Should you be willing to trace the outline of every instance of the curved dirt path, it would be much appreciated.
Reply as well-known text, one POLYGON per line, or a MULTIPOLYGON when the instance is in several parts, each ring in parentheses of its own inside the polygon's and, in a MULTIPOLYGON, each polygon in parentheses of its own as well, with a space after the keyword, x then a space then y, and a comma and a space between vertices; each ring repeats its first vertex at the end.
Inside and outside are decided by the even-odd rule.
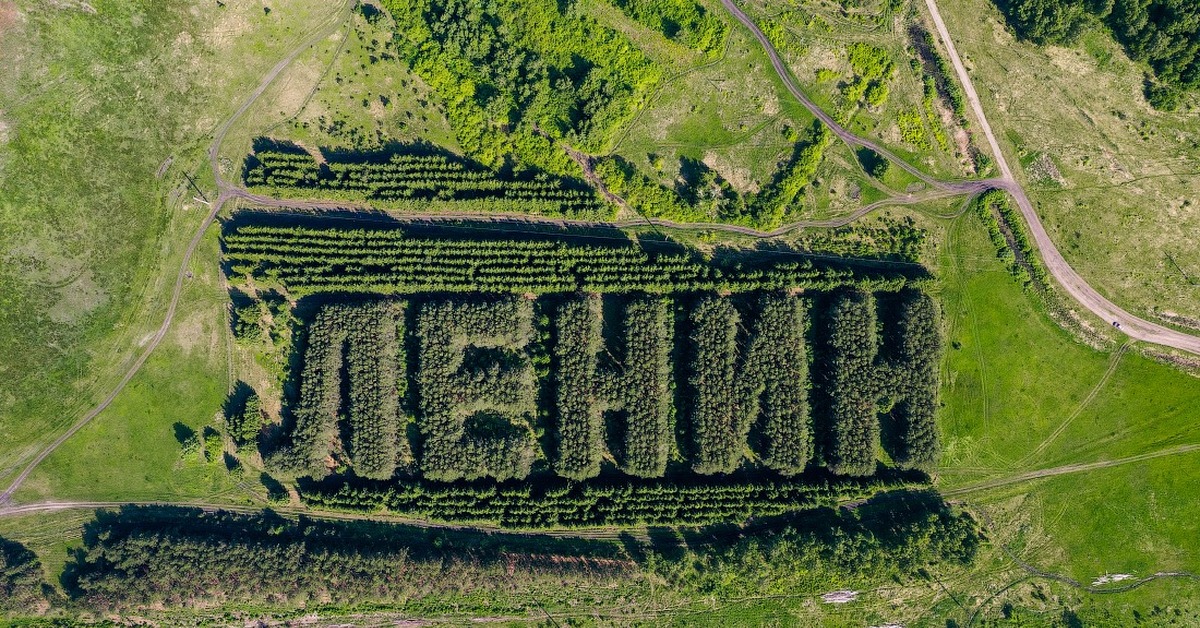
MULTIPOLYGON (((1047 233, 1031 201, 1020 184, 1016 181, 983 111, 978 95, 954 46, 934 0, 925 0, 940 36, 946 45, 953 64, 1001 172, 1002 178, 987 181, 991 186, 1008 192, 1015 200, 1031 231, 1035 245, 1040 251, 1049 271, 1072 298, 1105 321, 1118 323, 1122 331, 1133 339, 1171 347, 1200 356, 1200 338, 1149 322, 1126 311, 1098 293, 1067 263, 1047 233)), ((754 21, 731 0, 721 0, 724 6, 762 45, 776 72, 787 88, 812 114, 823 122, 846 144, 872 149, 928 184, 941 189, 953 189, 965 183, 940 181, 924 173, 873 141, 858 137, 844 128, 808 98, 798 86, 775 48, 754 21)))
POLYGON ((154 333, 143 351, 105 398, 35 456, 0 495, 0 506, 10 502, 14 494, 39 464, 49 456, 60 446, 108 407, 136 375, 167 334, 177 309, 189 265, 196 249, 207 231, 226 202, 237 195, 229 193, 230 185, 221 178, 218 161, 220 147, 233 124, 238 120, 275 80, 300 54, 335 30, 344 20, 342 13, 353 5, 353 0, 346 0, 335 13, 267 74, 258 87, 216 131, 208 152, 214 176, 220 192, 186 248, 182 260, 163 322, 154 333))
MULTIPOLYGON (((1032 202, 1021 185, 1017 182, 988 121, 979 97, 955 47, 937 6, 936 0, 925 0, 939 35, 947 49, 953 65, 982 131, 986 138, 1002 175, 997 187, 1005 190, 1014 198, 1031 231, 1035 245, 1040 251, 1049 271, 1072 298, 1105 321, 1118 323, 1121 331, 1133 339, 1171 347, 1200 356, 1200 338, 1147 321, 1130 313, 1103 296, 1084 280, 1067 262, 1048 235, 1032 202)), ((722 0, 728 5, 732 0, 722 0)))

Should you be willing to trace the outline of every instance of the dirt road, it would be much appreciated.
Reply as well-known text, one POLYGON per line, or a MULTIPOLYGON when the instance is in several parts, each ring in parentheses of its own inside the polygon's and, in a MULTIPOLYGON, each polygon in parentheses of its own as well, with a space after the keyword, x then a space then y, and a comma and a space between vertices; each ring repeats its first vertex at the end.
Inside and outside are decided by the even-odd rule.
POLYGON ((963 487, 941 491, 943 495, 949 498, 985 490, 1051 477, 1113 467, 1165 457, 1200 451, 1200 444, 1190 444, 1112 460, 1087 463, 1078 463, 1027 472, 1015 475, 994 479, 963 487))
POLYGON ((1002 175, 999 179, 970 182, 950 182, 934 179, 874 142, 857 136, 847 130, 808 98, 798 86, 775 48, 754 21, 731 0, 721 0, 724 6, 762 45, 775 71, 793 96, 847 144, 872 149, 936 189, 961 189, 969 183, 984 183, 1007 192, 1012 195, 1029 226, 1036 247, 1040 251, 1049 272, 1073 299, 1108 323, 1117 322, 1124 333, 1134 339, 1162 345, 1200 355, 1200 338, 1155 324, 1130 314, 1097 292, 1067 263, 1048 235, 1029 198, 1020 184, 1016 181, 983 111, 978 95, 954 46, 934 0, 926 1, 940 36, 946 45, 955 68, 1002 175))
MULTIPOLYGON (((956 73, 963 87, 982 132, 986 138, 1002 175, 998 186, 1012 195, 1029 227, 1036 247, 1041 253, 1047 269, 1073 299, 1108 323, 1117 322, 1124 333, 1134 339, 1171 347, 1200 356, 1200 338, 1155 324, 1135 316, 1116 305, 1093 288, 1071 267, 1056 247, 1046 231, 1032 202, 1021 185, 1017 182, 988 121, 977 92, 955 47, 935 0, 925 0, 939 35, 948 51, 956 73)), ((732 0, 722 0, 728 4, 732 0)))
MULTIPOLYGON (((956 183, 952 188, 930 190, 924 193, 905 194, 881 200, 859 208, 848 214, 830 219, 791 222, 771 230, 763 231, 751 227, 721 223, 679 222, 657 218, 640 218, 611 222, 551 217, 522 213, 439 212, 435 213, 407 212, 386 214, 388 222, 413 222, 463 220, 485 221, 498 219, 514 223, 535 223, 582 227, 618 228, 622 229, 648 225, 672 229, 698 231, 720 231, 739 234, 761 239, 776 238, 803 228, 835 228, 849 224, 883 207, 909 205, 980 193, 992 188, 994 184, 984 181, 956 183)), ((226 192, 230 195, 262 207, 292 209, 306 211, 348 210, 366 212, 379 212, 377 207, 353 202, 291 199, 280 199, 255 193, 227 183, 226 192)))
POLYGON ((114 388, 100 403, 85 414, 65 432, 37 454, 23 469, 0 496, 0 505, 7 504, 15 493, 38 465, 67 440, 108 407, 139 371, 167 334, 175 314, 192 257, 205 233, 227 201, 236 197, 229 190, 232 186, 221 178, 218 163, 219 150, 230 128, 270 86, 282 71, 303 52, 330 34, 343 23, 354 0, 345 0, 340 8, 317 28, 315 32, 296 47, 266 75, 257 88, 227 120, 218 128, 208 152, 209 158, 220 192, 218 198, 212 202, 208 213, 202 221, 185 250, 163 322, 151 337, 142 352, 114 388))

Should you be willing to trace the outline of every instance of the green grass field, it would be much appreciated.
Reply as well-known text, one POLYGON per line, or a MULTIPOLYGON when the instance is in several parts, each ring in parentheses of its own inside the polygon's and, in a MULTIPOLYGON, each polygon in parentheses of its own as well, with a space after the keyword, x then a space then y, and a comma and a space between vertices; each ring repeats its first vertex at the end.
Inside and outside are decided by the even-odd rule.
POLYGON ((14 8, 23 17, 1 35, 8 62, 0 71, 0 249, 7 263, 0 266, 0 447, 0 478, 7 479, 41 447, 103 397, 137 355, 138 346, 161 322, 180 253, 205 212, 183 178, 187 172, 203 181, 207 168, 203 155, 213 130, 306 28, 331 10, 321 3, 296 0, 265 13, 262 8, 207 5, 190 10, 155 2, 97 2, 94 14, 75 8, 22 1, 14 8))

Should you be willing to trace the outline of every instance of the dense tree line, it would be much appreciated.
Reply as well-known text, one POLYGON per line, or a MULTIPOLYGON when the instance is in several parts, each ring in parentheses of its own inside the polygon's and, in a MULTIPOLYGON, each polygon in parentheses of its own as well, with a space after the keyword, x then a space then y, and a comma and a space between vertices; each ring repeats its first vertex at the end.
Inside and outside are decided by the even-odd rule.
POLYGON ((617 437, 613 449, 620 469, 628 475, 650 478, 663 476, 674 443, 671 421, 671 357, 673 337, 673 317, 668 299, 651 296, 634 296, 625 303, 615 364, 603 364, 600 371, 601 389, 605 399, 606 410, 613 414, 617 427, 617 437))
POLYGON ((327 459, 340 442, 339 422, 344 419, 350 441, 341 444, 357 474, 367 478, 384 479, 391 478, 398 466, 412 457, 403 426, 408 419, 398 403, 406 388, 405 369, 406 360, 402 332, 404 303, 392 300, 372 300, 352 303, 327 304, 320 309, 309 326, 300 383, 299 401, 293 409, 293 424, 290 434, 291 443, 272 455, 270 463, 275 469, 321 478, 328 472, 327 459), (347 399, 343 399, 343 389, 348 391, 347 399))
POLYGON ((499 485, 453 485, 413 482, 372 485, 319 485, 301 491, 302 500, 314 506, 343 510, 387 512, 451 522, 489 523, 514 528, 624 526, 645 524, 706 525, 721 523, 742 523, 750 519, 836 505, 841 501, 862 499, 905 483, 901 477, 874 478, 811 479, 690 483, 664 480, 638 480, 617 484, 595 480, 581 483, 544 481, 499 485))
POLYGON ((828 311, 821 365, 824 391, 828 402, 826 413, 825 461, 830 470, 839 475, 870 475, 876 471, 876 451, 880 435, 877 405, 878 384, 875 364, 878 351, 875 299, 872 294, 858 290, 844 290, 836 294, 828 311))
POLYGON ((442 299, 423 303, 417 319, 416 336, 420 349, 417 376, 419 406, 417 422, 422 438, 421 472, 425 478, 441 481, 487 477, 503 480, 528 476, 536 451, 531 419, 536 412, 536 393, 533 369, 523 349, 532 341, 533 302, 525 298, 507 297, 482 300, 442 299))
POLYGON ((937 462, 940 446, 936 420, 942 351, 942 339, 936 302, 928 294, 913 290, 906 290, 901 293, 900 313, 895 336, 892 346, 895 353, 893 392, 894 406, 884 422, 883 446, 898 468, 931 470, 937 462))
POLYGON ((346 609, 366 607, 418 608, 430 613, 463 608, 464 601, 474 599, 523 611, 533 593, 546 600, 556 598, 563 587, 600 594, 630 575, 630 562, 592 559, 610 555, 576 547, 570 556, 552 554, 569 550, 550 541, 535 549, 513 549, 480 536, 471 536, 469 544, 457 536, 381 524, 324 523, 310 520, 291 521, 271 514, 242 515, 177 508, 124 508, 116 513, 101 512, 88 527, 84 546, 75 556, 64 577, 78 607, 104 612, 136 608, 205 609, 215 606, 244 609, 248 605, 284 609, 329 606, 346 609))
POLYGON ((555 386, 556 453, 554 467, 556 474, 564 478, 583 480, 599 475, 602 456, 605 452, 603 405, 600 398, 597 357, 601 349, 602 335, 601 299, 598 294, 572 296, 558 305, 554 322, 554 338, 553 359, 555 386))
POLYGON ((662 71, 626 39, 569 2, 549 0, 385 0, 383 4, 396 20, 398 55, 445 100, 446 114, 464 149, 485 163, 497 166, 508 154, 552 172, 568 172, 573 165, 563 151, 554 149, 551 138, 564 139, 591 152, 598 152, 610 133, 635 110, 636 106, 662 78, 662 71))
POLYGON ((758 317, 749 340, 746 360, 739 373, 737 398, 747 416, 757 420, 759 435, 759 454, 765 466, 785 476, 796 475, 804 471, 812 455, 812 429, 808 400, 809 374, 806 344, 804 307, 799 297, 793 295, 767 293, 758 299, 758 317))
POLYGON ((507 176, 438 153, 428 154, 423 147, 416 153, 393 152, 387 155, 367 156, 353 160, 340 160, 335 155, 320 165, 312 155, 302 151, 295 152, 273 147, 257 151, 247 159, 244 179, 247 186, 257 191, 285 198, 317 196, 345 200, 391 203, 409 201, 471 201, 473 205, 483 201, 510 201, 544 214, 577 217, 603 217, 609 213, 592 190, 579 185, 569 186, 564 180, 541 173, 520 178, 507 176))
POLYGON ((403 302, 380 300, 359 305, 348 328, 345 370, 349 376, 348 413, 349 440, 348 447, 349 458, 356 474, 364 478, 386 479, 391 477, 399 465, 411 459, 405 428, 407 416, 399 404, 407 389, 406 359, 403 334, 404 330, 403 302))
POLYGON ((884 492, 853 509, 821 510, 780 529, 758 531, 727 547, 686 553, 682 560, 664 562, 661 574, 675 585, 714 596, 740 598, 750 595, 773 595, 800 590, 828 591, 836 581, 838 588, 857 589, 870 582, 900 582, 912 576, 928 578, 927 568, 942 564, 966 565, 974 561, 984 539, 976 523, 967 514, 953 511, 934 490, 884 492))
POLYGON ((1158 83, 1149 85, 1146 93, 1154 107, 1173 110, 1180 103, 1180 90, 1193 90, 1200 86, 1200 5, 1193 0, 996 0, 1019 35, 1040 44, 1059 44, 1072 42, 1092 19, 1105 22, 1133 59, 1145 62, 1154 70, 1158 83))
POLYGON ((104 614, 140 612, 155 616, 182 610, 239 611, 265 606, 287 612, 293 609, 390 610, 434 616, 445 613, 487 615, 502 612, 525 615, 569 607, 584 599, 606 607, 653 601, 663 605, 664 590, 692 600, 699 595, 721 601, 792 591, 824 591, 833 587, 867 589, 886 583, 904 583, 946 565, 970 565, 984 540, 974 520, 950 508, 934 491, 897 490, 877 494, 854 509, 819 509, 794 518, 785 525, 756 528, 753 534, 731 536, 715 533, 689 549, 669 544, 625 547, 602 541, 558 541, 545 537, 530 545, 522 536, 417 529, 397 525, 284 519, 271 514, 241 515, 174 508, 124 508, 115 513, 101 512, 87 526, 83 545, 68 565, 63 578, 74 609, 104 614), (662 583, 657 592, 647 582, 662 583))
POLYGON ((534 293, 577 292, 623 293, 744 292, 798 288, 827 291, 848 284, 871 290, 897 290, 915 277, 896 271, 868 271, 858 267, 832 265, 807 259, 795 261, 782 256, 747 257, 736 263, 712 262, 687 253, 655 251, 635 245, 583 244, 558 240, 463 240, 413 237, 400 228, 352 229, 239 225, 224 232, 225 255, 233 274, 251 276, 261 286, 279 286, 295 297, 321 293, 416 294, 430 292, 534 293))
POLYGON ((690 453, 693 470, 701 474, 730 473, 737 469, 748 450, 752 426, 758 426, 753 443, 763 465, 786 476, 803 473, 812 454, 811 427, 807 399, 809 385, 803 307, 798 296, 780 293, 763 293, 748 305, 756 314, 751 323, 745 323, 729 298, 704 297, 692 308, 688 391, 690 402, 687 409, 692 447, 690 453), (745 350, 739 350, 739 327, 749 327, 745 350))

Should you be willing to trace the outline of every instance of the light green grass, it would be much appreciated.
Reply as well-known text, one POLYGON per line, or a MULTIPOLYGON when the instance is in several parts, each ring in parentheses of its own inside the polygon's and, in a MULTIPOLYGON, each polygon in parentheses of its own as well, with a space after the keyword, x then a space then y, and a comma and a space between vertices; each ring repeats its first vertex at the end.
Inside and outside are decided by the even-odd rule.
POLYGON ((1079 344, 1046 315, 987 252, 982 229, 973 216, 964 216, 950 230, 952 240, 943 258, 943 304, 949 326, 943 416, 945 439, 944 482, 953 487, 1003 473, 1014 473, 1070 463, 1095 461, 1151 452, 1177 445, 1200 443, 1200 425, 1195 422, 1195 408, 1200 407, 1200 380, 1142 357, 1135 349, 1121 356, 1112 373, 1108 374, 1113 356, 1079 344))
POLYGON ((116 399, 112 405, 60 447, 36 469, 15 497, 20 503, 54 499, 76 499, 92 501, 183 499, 206 497, 231 489, 234 483, 221 461, 204 465, 197 456, 181 459, 181 447, 174 424, 181 423, 200 435, 206 426, 212 426, 229 389, 228 336, 224 315, 227 297, 219 282, 217 266, 217 235, 215 230, 207 236, 191 266, 193 278, 187 281, 172 329, 142 369, 116 399))
POLYGON ((253 87, 309 24, 330 10, 322 2, 291 0, 277 3, 268 16, 260 6, 100 1, 92 3, 95 13, 24 0, 16 6, 23 16, 2 34, 5 62, 0 65, 0 210, 0 374, 0 479, 11 478, 20 465, 107 394, 137 354, 140 342, 161 323, 180 252, 203 216, 182 174, 204 175, 204 153, 211 131, 253 87))

